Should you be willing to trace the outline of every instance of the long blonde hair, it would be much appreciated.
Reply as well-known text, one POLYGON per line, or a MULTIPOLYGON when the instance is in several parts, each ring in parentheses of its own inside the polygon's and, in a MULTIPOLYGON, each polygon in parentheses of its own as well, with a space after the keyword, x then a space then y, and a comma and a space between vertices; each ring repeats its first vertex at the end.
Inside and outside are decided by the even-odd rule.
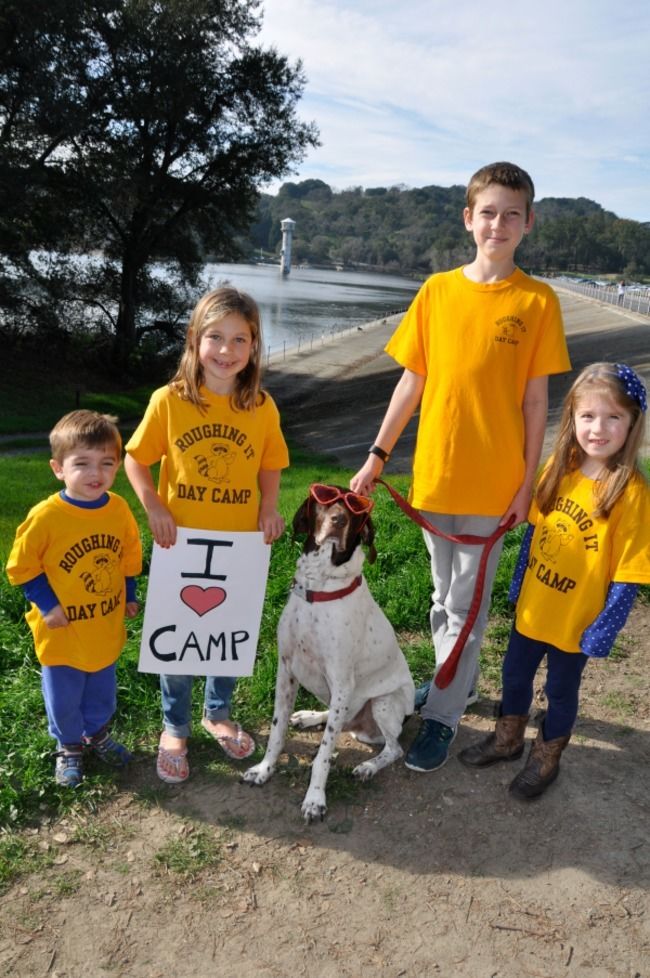
POLYGON ((645 414, 640 401, 629 394, 619 370, 625 369, 623 365, 600 362, 585 367, 574 382, 565 399, 556 444, 550 461, 543 473, 536 489, 536 502, 541 512, 547 514, 553 508, 561 479, 567 474, 579 468, 584 460, 585 454, 578 443, 575 431, 574 416, 580 400, 590 392, 609 396, 618 406, 631 414, 632 422, 625 443, 617 453, 607 459, 603 466, 603 474, 594 484, 594 516, 606 518, 632 478, 643 478, 638 461, 638 456, 645 434, 645 414))
POLYGON ((237 374, 231 400, 233 407, 239 410, 251 410, 265 400, 266 394, 261 388, 261 363, 263 346, 261 320, 258 306, 251 296, 233 287, 224 286, 207 293, 196 304, 189 321, 185 341, 185 346, 176 372, 168 386, 183 399, 191 402, 203 412, 207 411, 207 404, 199 390, 204 381, 204 371, 199 359, 199 348, 202 336, 208 329, 230 314, 237 313, 247 322, 251 331, 252 341, 250 359, 245 368, 237 374))

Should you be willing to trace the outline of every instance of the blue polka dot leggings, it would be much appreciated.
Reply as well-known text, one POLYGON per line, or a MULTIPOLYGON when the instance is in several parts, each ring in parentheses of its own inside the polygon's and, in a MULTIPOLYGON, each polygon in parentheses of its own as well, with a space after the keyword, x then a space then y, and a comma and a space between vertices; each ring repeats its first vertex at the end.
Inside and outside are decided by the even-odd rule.
POLYGON ((567 653, 547 643, 534 640, 523 636, 513 627, 502 669, 502 715, 524 715, 529 713, 533 697, 533 684, 536 673, 544 657, 547 657, 547 675, 545 689, 548 707, 543 727, 543 736, 546 741, 569 735, 577 718, 581 677, 589 658, 582 653, 567 653))

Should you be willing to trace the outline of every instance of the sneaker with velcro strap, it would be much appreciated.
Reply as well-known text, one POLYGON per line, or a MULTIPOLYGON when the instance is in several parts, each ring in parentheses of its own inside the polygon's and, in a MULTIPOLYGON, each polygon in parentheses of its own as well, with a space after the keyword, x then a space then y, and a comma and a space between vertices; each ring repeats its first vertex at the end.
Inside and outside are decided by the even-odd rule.
POLYGON ((424 719, 417 736, 407 753, 405 761, 406 768, 420 772, 430 772, 442 767, 447 760, 449 749, 456 735, 456 730, 436 720, 430 719, 424 719))

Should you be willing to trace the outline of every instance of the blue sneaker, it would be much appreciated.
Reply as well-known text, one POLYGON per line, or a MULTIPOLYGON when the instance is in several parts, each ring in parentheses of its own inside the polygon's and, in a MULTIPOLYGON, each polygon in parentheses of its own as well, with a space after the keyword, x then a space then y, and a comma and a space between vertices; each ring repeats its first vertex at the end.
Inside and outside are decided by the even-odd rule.
MULTIPOLYGON (((431 681, 426 681, 426 682, 417 687, 415 693, 415 711, 417 712, 421 711, 427 700, 431 686, 431 681)), ((466 708, 476 703, 479 699, 479 695, 476 689, 472 688, 468 695, 466 703, 466 708)))
POLYGON ((112 767, 119 768, 124 767, 132 759, 132 755, 124 746, 113 739, 106 728, 102 728, 98 733, 89 737, 85 736, 82 739, 84 748, 93 750, 98 758, 105 763, 112 767))
POLYGON ((449 749, 456 735, 456 730, 433 719, 424 719, 417 736, 406 756, 405 765, 409 769, 420 772, 430 772, 442 767, 448 758, 449 749))
POLYGON ((57 784, 65 787, 76 788, 83 782, 83 766, 81 748, 77 751, 71 751, 64 748, 56 753, 55 780, 57 784))

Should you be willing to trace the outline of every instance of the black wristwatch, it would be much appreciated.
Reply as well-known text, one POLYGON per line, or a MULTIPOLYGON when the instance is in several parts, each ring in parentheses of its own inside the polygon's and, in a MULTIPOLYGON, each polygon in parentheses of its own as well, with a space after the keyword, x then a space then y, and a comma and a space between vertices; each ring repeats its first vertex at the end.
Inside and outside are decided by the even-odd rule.
POLYGON ((388 453, 380 447, 374 444, 368 449, 369 454, 373 454, 377 456, 385 464, 389 461, 390 457, 389 453, 388 453))

